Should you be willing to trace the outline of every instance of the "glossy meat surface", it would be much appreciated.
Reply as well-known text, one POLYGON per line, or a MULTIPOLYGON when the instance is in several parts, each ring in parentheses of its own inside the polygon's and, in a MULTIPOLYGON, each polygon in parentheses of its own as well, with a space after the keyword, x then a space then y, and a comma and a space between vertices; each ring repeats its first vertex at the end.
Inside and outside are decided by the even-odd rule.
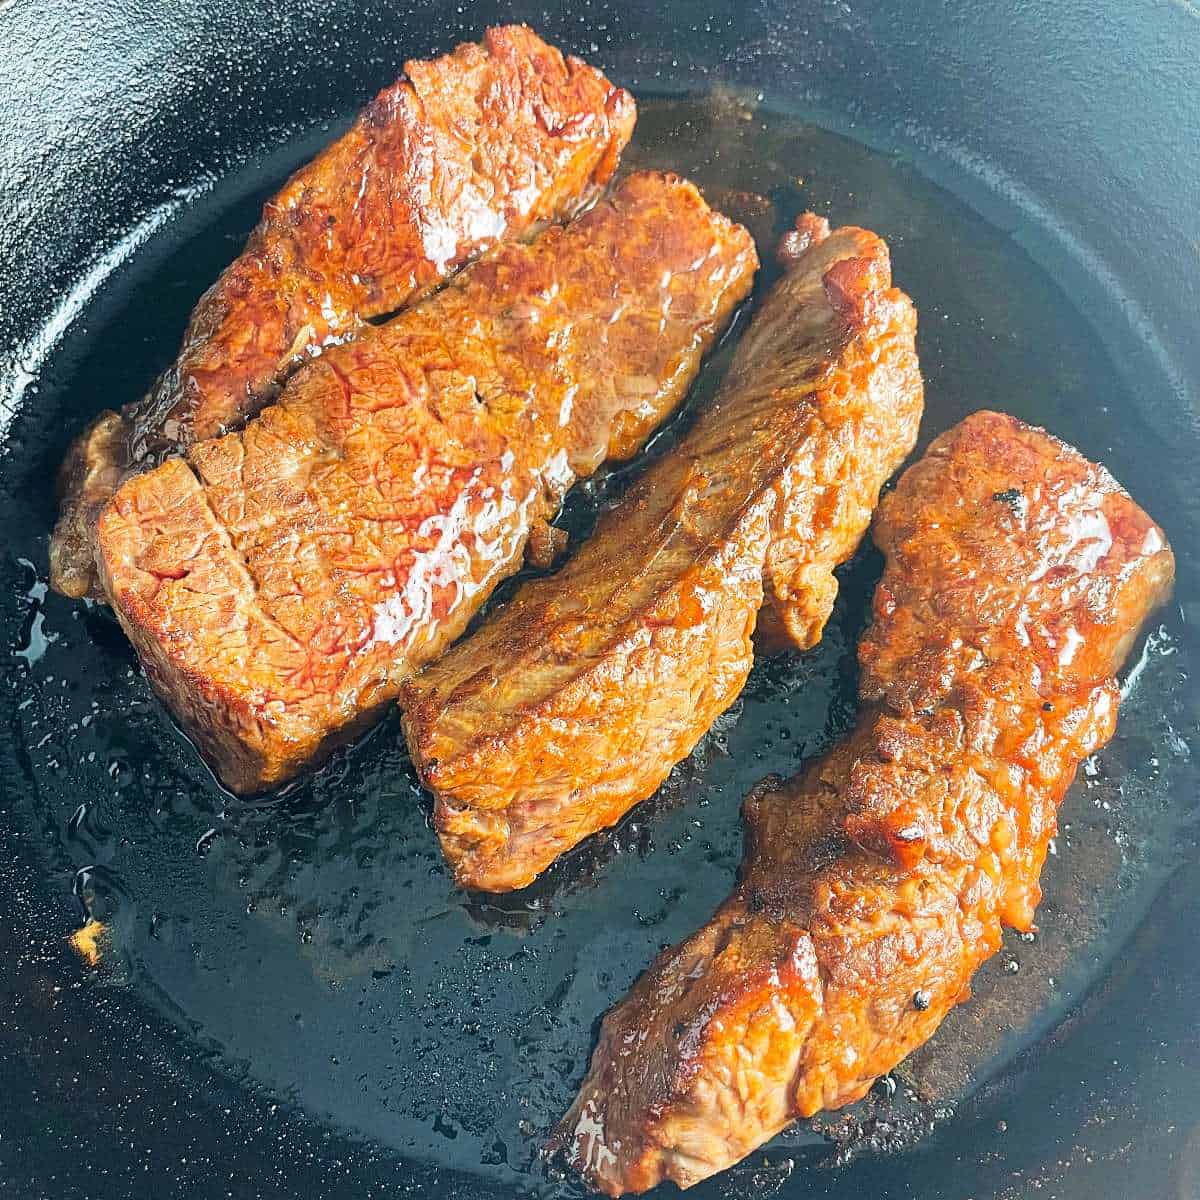
POLYGON ((1174 562, 1161 532, 1104 471, 1052 437, 1006 416, 979 412, 939 439, 881 504, 874 531, 887 563, 860 652, 862 713, 854 734, 796 778, 762 784, 746 801, 747 847, 740 885, 700 933, 664 953, 605 1020, 591 1069, 556 1138, 591 1184, 613 1196, 647 1189, 668 1178, 686 1187, 738 1161, 795 1118, 852 1102, 934 1032, 948 1010, 968 997, 971 975, 1000 945, 1001 925, 1030 929, 1039 897, 1038 881, 1060 802, 1081 761, 1112 736, 1120 693, 1113 678, 1144 621, 1170 590, 1174 562))
POLYGON ((566 488, 611 456, 628 457, 685 395, 704 353, 750 287, 757 260, 747 231, 710 210, 692 185, 671 175, 635 174, 571 226, 550 228, 534 244, 500 246, 418 307, 307 364, 245 432, 198 443, 188 453, 123 484, 99 521, 99 562, 107 594, 157 688, 231 789, 246 792, 277 784, 370 717, 409 674, 454 640, 497 583, 518 567, 530 531, 553 515, 566 488))
POLYGON ((527 585, 479 630, 406 686, 402 695, 406 736, 422 778, 434 792, 436 829, 460 885, 496 892, 525 886, 556 857, 651 794, 739 694, 753 660, 752 635, 765 598, 778 628, 800 648, 817 642, 837 592, 832 569, 852 554, 869 522, 880 487, 913 446, 923 401, 914 346, 915 314, 907 297, 891 287, 887 247, 874 234, 848 227, 835 232, 812 216, 801 219, 802 252, 758 312, 738 349, 720 394, 678 448, 650 469, 559 574, 527 585))
POLYGON ((73 446, 62 474, 63 507, 51 548, 52 586, 70 595, 83 595, 93 583, 93 519, 124 473, 239 426, 274 397, 283 378, 315 348, 356 337, 365 319, 397 311, 499 241, 525 236, 544 222, 567 219, 589 204, 608 181, 632 132, 636 112, 632 98, 588 65, 549 46, 523 25, 488 29, 483 44, 467 44, 437 61, 406 63, 404 77, 378 95, 344 135, 298 172, 269 203, 242 253, 200 300, 190 320, 179 355, 146 397, 117 414, 104 412, 73 446))

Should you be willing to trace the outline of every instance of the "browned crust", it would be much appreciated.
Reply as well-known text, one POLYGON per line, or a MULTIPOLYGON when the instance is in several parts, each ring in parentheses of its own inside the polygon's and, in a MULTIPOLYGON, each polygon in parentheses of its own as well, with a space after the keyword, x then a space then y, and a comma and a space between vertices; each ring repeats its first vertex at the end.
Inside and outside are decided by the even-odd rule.
POLYGON ((631 134, 636 116, 633 98, 592 67, 548 45, 524 25, 489 28, 482 44, 465 44, 441 59, 406 63, 405 76, 379 94, 344 134, 293 176, 267 205, 243 252, 202 297, 192 315, 178 357, 142 400, 100 417, 73 445, 61 472, 62 513, 51 544, 51 585, 69 596, 85 595, 93 584, 94 520, 120 475, 235 428, 276 395, 280 382, 316 348, 355 337, 365 319, 397 311, 501 240, 524 237, 546 222, 568 219, 592 202, 609 179, 631 134))
POLYGON ((426 302, 309 364, 243 432, 193 445, 188 461, 172 460, 123 484, 99 519, 100 560, 106 593, 146 663, 151 679, 228 786, 250 792, 280 783, 369 718, 409 674, 453 641, 499 581, 518 567, 530 528, 552 516, 566 487, 608 458, 631 454, 684 396, 704 353, 751 285, 756 262, 750 235, 707 207, 695 186, 674 176, 639 172, 570 226, 547 230, 534 244, 498 247, 426 302))
POLYGON ((556 857, 651 794, 741 691, 753 659, 752 637, 764 599, 789 644, 805 648, 818 640, 837 593, 833 569, 853 553, 869 521, 880 487, 915 441, 922 401, 912 303, 891 285, 887 247, 876 235, 852 227, 836 231, 810 213, 798 223, 791 271, 768 298, 743 339, 719 397, 677 449, 650 470, 569 564, 554 578, 529 584, 485 626, 404 688, 405 734, 422 779, 435 793, 435 825, 457 881, 467 887, 498 892, 526 885, 556 857))
POLYGON ((887 562, 861 649, 863 710, 856 732, 793 781, 769 780, 746 801, 747 847, 740 884, 703 930, 660 956, 623 1002, 607 1015, 587 1079, 556 1139, 591 1185, 614 1197, 671 1179, 686 1187, 734 1163, 797 1117, 849 1103, 932 1035, 948 1010, 968 997, 972 974, 1000 945, 1001 925, 1029 929, 1039 896, 1038 879, 1058 807, 1080 761, 1112 736, 1119 694, 1113 677, 1144 621, 1170 590, 1174 562, 1161 532, 1105 472, 1048 434, 996 413, 978 413, 941 437, 880 506, 874 533, 887 562))

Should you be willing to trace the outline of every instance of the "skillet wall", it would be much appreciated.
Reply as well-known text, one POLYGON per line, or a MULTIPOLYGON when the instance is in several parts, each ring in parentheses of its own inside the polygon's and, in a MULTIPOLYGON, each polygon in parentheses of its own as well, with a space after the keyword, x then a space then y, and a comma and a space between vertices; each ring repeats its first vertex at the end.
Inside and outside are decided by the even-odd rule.
POLYGON ((594 2, 395 5, 376 0, 242 6, 234 0, 87 1, 69 6, 33 0, 0 1, 0 247, 5 302, 0 310, 0 383, 11 387, 16 349, 37 352, 25 343, 93 267, 103 277, 102 255, 146 219, 163 219, 187 201, 186 190, 246 162, 262 162, 262 148, 320 120, 341 121, 374 89, 393 79, 397 62, 472 36, 490 20, 528 19, 549 38, 593 57, 633 88, 703 87, 718 79, 738 81, 892 143, 899 140, 980 176, 979 203, 1008 224, 1027 206, 1029 247, 1069 290, 1082 289, 1105 327, 1126 326, 1129 369, 1169 373, 1177 405, 1164 421, 1195 410, 1200 364, 1194 320, 1200 298, 1200 105, 1200 10, 1189 0, 1073 0, 995 5, 977 0, 769 0, 724 4, 677 0, 667 6, 594 2))
MULTIPOLYGON (((399 59, 444 48, 495 20, 527 19, 550 39, 588 55, 633 89, 704 88, 721 79, 753 87, 867 140, 906 145, 933 177, 951 178, 993 222, 1011 229, 1095 321, 1176 456, 1163 473, 1193 473, 1200 392, 1200 12, 1189 1, 1063 0, 1056 4, 854 0, 654 5, 591 2, 412 6, 341 2, 247 5, 229 0, 87 0, 69 5, 0 0, 0 437, 19 437, 19 406, 38 402, 29 384, 76 312, 71 297, 91 295, 122 257, 133 231, 187 219, 190 190, 250 163, 270 169, 261 149, 329 120, 332 128, 395 74, 399 59)), ((0 1182, 52 1166, 64 1194, 127 1194, 122 1180, 147 1179, 147 1194, 224 1194, 229 1174, 246 1182, 232 1194, 354 1194, 398 1176, 364 1149, 333 1146, 297 1119, 282 1137, 257 1103, 226 1093, 201 1061, 184 1062, 152 1022, 136 1045, 105 1043, 106 1015, 75 996, 43 1005, 46 1021, 34 1033, 7 1022, 13 997, 42 997, 57 976, 48 949, 75 920, 58 897, 47 897, 9 832, 0 803, 0 895, 8 910, 0 936, 0 1182), (160 1151, 148 1169, 115 1130, 122 1121, 150 1127, 160 1151), (85 1020, 95 1034, 88 1050, 62 1048, 65 1030, 85 1020), (162 1093, 132 1112, 113 1097, 162 1093), (98 1138, 112 1134, 109 1152, 90 1159, 98 1138)), ((1014 1129, 988 1179, 1049 1170, 1067 1147, 1083 1156, 1059 1186, 1059 1195, 1200 1195, 1196 1033, 1198 872, 1186 869, 1151 916, 1119 972, 1019 1083, 1032 1097, 1025 1129, 1014 1129), (1083 1164, 1087 1149, 1131 1143, 1101 1174, 1083 1164)), ((896 1172, 946 1181, 956 1169, 954 1149, 933 1149, 896 1172)), ((1175 533, 1197 528, 1195 504, 1171 524, 1175 533)), ((1196 546, 1176 544, 1181 560, 1194 559, 1196 546)), ((465 1196, 464 1185, 446 1183, 446 1195, 465 1196)))

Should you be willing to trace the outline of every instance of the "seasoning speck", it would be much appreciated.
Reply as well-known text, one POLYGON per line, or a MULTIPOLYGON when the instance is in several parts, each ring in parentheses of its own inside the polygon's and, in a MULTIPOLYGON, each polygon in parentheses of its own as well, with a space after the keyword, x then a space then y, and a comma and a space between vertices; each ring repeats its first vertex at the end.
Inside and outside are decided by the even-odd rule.
POLYGON ((1019 488, 1014 487, 994 493, 992 499, 1008 506, 1014 517, 1023 520, 1026 510, 1026 503, 1024 495, 1019 488))

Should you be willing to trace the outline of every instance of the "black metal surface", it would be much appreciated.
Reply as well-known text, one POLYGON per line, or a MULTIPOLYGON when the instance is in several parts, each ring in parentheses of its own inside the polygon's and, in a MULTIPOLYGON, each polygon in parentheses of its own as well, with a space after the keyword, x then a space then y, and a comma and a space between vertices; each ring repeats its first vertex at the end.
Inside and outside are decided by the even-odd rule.
MULTIPOLYGON (((900 1090, 804 1126, 701 1192, 708 1196, 1091 1197, 1200 1195, 1197 782, 1200 695, 1191 676, 1200 606, 1194 563, 1200 522, 1194 491, 1200 344, 1193 331, 1200 276, 1199 16, 1188 4, 802 4, 672 5, 671 19, 637 5, 471 6, 300 5, 272 12, 227 2, 56 7, 18 1, 0 9, 0 509, 7 532, 0 578, 4 663, 0 780, 0 1188, 21 1196, 578 1195, 536 1156, 539 1142, 582 1074, 597 1019, 663 943, 691 929, 726 891, 740 852, 739 797, 764 772, 790 768, 844 730, 853 712, 853 647, 878 566, 869 552, 847 570, 836 617, 817 652, 757 668, 745 698, 653 802, 516 897, 490 902, 456 893, 443 868, 393 722, 267 808, 224 798, 152 699, 109 618, 44 594, 54 465, 89 413, 137 394, 170 356, 194 298, 237 251, 264 193, 329 137, 400 64, 515 16, 600 63, 642 97, 686 91, 696 99, 645 103, 634 156, 692 172, 709 190, 744 186, 770 195, 779 226, 802 205, 875 227, 892 242, 897 278, 918 300, 929 401, 925 440, 967 411, 992 405, 1047 424, 1107 463, 1166 527, 1180 557, 1180 589, 1131 676, 1120 733, 1069 797, 1035 942, 1012 938, 935 1040, 899 1072, 900 1090), (87 910, 107 925, 99 966, 89 970, 66 942, 87 910)), ((565 521, 579 534, 625 480, 616 475, 571 499, 565 521)))

